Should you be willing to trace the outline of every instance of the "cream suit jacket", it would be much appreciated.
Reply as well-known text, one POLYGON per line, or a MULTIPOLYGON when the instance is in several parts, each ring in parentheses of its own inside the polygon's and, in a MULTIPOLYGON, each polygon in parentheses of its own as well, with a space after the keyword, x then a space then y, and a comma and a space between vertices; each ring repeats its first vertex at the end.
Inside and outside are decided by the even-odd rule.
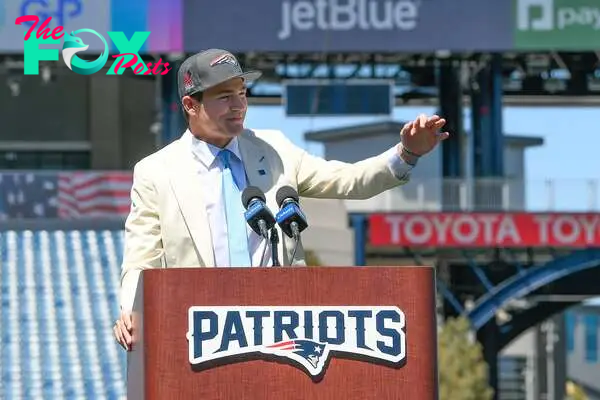
MULTIPOLYGON (((140 271, 151 268, 180 267, 216 267, 207 215, 202 200, 201 191, 212 189, 199 187, 195 163, 190 147, 181 138, 139 161, 134 168, 131 195, 131 209, 125 223, 125 243, 121 279, 121 304, 124 311, 131 311, 140 271)), ((249 185, 256 186, 265 193, 267 205, 274 213, 278 208, 275 196, 280 186, 289 185, 295 188, 301 197, 348 199, 366 199, 408 181, 409 175, 397 178, 388 166, 389 152, 352 164, 335 161, 327 161, 309 154, 289 141, 282 132, 275 130, 245 130, 239 138, 239 145, 249 185), (261 175, 259 169, 267 173, 261 175)), ((289 265, 294 242, 279 230, 279 258, 282 265, 289 265)), ((304 265, 304 251, 300 243, 294 265, 304 265)))

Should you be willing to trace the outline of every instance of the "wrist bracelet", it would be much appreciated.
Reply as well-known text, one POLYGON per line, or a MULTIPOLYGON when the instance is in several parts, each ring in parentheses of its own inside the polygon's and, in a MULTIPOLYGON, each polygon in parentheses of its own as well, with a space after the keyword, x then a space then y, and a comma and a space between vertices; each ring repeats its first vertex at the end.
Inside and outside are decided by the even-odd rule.
POLYGON ((403 151, 405 151, 408 155, 419 158, 422 156, 420 155, 415 153, 410 150, 403 145, 402 146, 403 151))

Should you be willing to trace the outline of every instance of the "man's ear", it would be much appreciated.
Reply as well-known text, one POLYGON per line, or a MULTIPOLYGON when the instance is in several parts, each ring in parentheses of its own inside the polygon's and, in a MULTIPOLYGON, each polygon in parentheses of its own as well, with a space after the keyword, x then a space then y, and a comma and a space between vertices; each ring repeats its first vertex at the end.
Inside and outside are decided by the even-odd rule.
POLYGON ((194 100, 189 96, 184 96, 182 99, 182 104, 185 112, 191 113, 193 111, 194 107, 194 100))

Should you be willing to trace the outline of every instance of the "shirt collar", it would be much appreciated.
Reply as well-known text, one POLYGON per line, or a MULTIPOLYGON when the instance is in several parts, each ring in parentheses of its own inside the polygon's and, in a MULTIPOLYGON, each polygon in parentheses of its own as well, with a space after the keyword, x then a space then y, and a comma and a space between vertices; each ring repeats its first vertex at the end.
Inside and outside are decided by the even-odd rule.
MULTIPOLYGON (((223 149, 203 141, 197 138, 188 130, 186 134, 189 138, 192 152, 206 168, 210 168, 213 164, 218 154, 223 149)), ((243 160, 240 152, 238 138, 235 136, 225 148, 232 152, 239 160, 243 160)))

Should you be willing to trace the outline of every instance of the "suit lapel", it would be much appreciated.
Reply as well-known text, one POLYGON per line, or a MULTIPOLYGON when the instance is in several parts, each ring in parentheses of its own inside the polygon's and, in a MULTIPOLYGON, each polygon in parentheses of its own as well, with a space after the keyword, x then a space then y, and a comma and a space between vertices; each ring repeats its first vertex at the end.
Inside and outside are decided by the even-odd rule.
POLYGON ((200 261, 205 267, 213 267, 215 262, 212 240, 206 208, 202 198, 202 194, 197 171, 197 166, 194 161, 191 149, 187 146, 185 141, 180 139, 176 151, 173 152, 171 159, 175 168, 168 168, 172 190, 177 201, 188 230, 198 252, 200 261))
POLYGON ((255 186, 259 188, 265 193, 270 190, 273 182, 272 172, 263 147, 258 144, 255 138, 245 131, 244 134, 239 136, 239 145, 240 151, 243 161, 248 182, 248 186, 255 186))

